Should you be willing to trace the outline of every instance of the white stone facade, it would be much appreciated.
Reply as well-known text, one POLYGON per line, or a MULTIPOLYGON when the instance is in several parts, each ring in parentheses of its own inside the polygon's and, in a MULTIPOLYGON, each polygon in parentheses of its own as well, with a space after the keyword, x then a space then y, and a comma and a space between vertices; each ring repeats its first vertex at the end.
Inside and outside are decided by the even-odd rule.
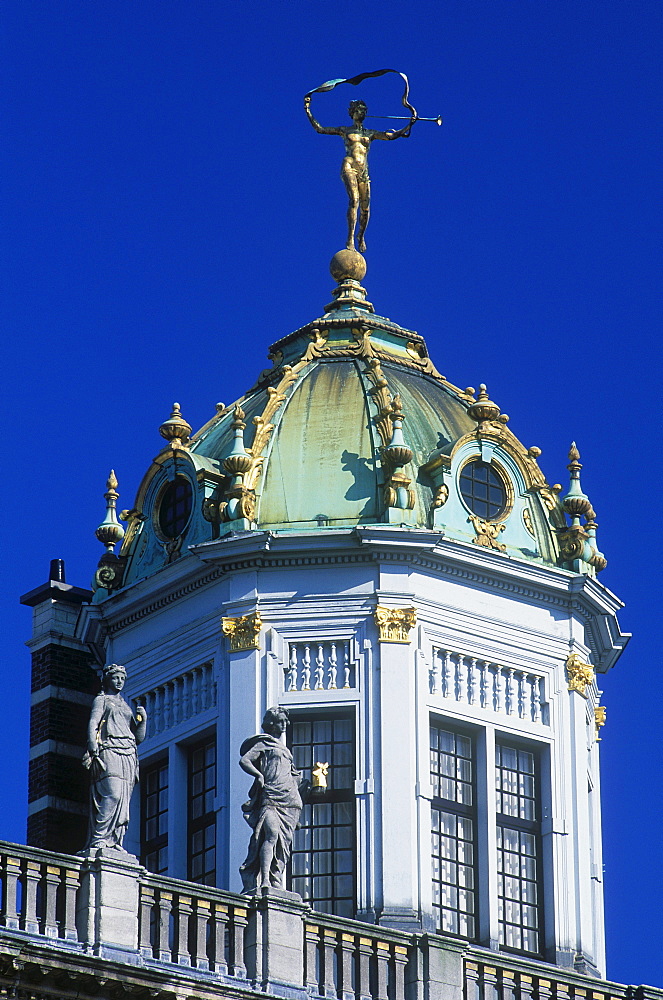
MULTIPOLYGON (((539 761, 541 880, 543 895, 543 959, 603 975, 605 971, 598 757, 594 712, 599 694, 595 680, 584 694, 570 690, 565 664, 572 652, 604 672, 615 662, 625 641, 616 623, 617 599, 593 579, 457 541, 446 541, 438 531, 383 526, 273 533, 252 530, 192 547, 195 558, 179 559, 156 574, 82 611, 81 635, 106 636, 106 660, 127 665, 127 696, 148 705, 148 736, 140 749, 143 768, 168 756, 168 875, 187 878, 187 746, 214 732, 217 746, 216 826, 218 887, 236 892, 249 834, 240 809, 250 782, 237 765, 239 743, 258 730, 266 707, 280 703, 295 720, 317 712, 340 712, 353 719, 355 736, 354 789, 356 910, 358 917, 402 929, 436 930, 431 871, 431 779, 429 759, 429 722, 471 735, 475 749, 476 943, 497 949, 500 945, 494 771, 496 739, 529 750, 539 761), (231 653, 220 622, 259 610, 262 621, 258 648, 231 653), (417 609, 408 642, 379 641, 375 608, 417 609)), ((139 854, 141 830, 137 798, 129 837, 139 854)))

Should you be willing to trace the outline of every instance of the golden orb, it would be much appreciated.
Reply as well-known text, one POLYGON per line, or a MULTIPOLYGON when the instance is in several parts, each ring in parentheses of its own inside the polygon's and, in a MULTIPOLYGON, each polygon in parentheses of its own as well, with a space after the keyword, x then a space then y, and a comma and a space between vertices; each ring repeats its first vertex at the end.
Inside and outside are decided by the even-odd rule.
POLYGON ((336 253, 333 257, 330 263, 330 271, 333 278, 339 283, 346 279, 352 279, 360 282, 365 276, 367 268, 366 262, 363 256, 355 250, 347 249, 343 249, 336 253))

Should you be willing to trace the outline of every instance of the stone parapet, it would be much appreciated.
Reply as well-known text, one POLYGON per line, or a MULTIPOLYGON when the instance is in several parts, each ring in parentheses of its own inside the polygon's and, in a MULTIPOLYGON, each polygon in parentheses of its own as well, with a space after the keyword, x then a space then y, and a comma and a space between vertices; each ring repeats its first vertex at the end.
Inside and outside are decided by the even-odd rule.
POLYGON ((295 1000, 309 996, 337 1000, 485 1000, 496 995, 518 1000, 663 1000, 663 989, 623 986, 541 962, 480 948, 448 937, 402 931, 315 912, 294 893, 270 889, 246 896, 150 874, 125 852, 102 851, 85 858, 0 842, 0 996, 14 996, 22 1000, 98 999, 102 983, 104 997, 142 1000, 146 995, 171 1000, 185 996, 243 998, 265 994, 295 1000))

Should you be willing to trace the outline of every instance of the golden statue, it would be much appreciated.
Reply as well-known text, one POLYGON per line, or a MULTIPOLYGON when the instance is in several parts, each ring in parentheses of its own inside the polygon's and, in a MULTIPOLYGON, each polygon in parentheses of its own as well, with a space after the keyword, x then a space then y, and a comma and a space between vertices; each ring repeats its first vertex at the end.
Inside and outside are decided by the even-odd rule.
POLYGON ((355 231, 359 211, 359 224, 357 248, 361 253, 367 249, 364 237, 370 214, 370 179, 368 169, 368 154, 371 142, 375 140, 392 140, 408 135, 413 119, 404 127, 396 131, 382 131, 364 128, 363 123, 367 113, 367 106, 363 100, 354 100, 350 102, 348 112, 353 122, 351 126, 323 127, 315 118, 310 110, 311 98, 308 94, 304 99, 304 107, 309 120, 318 133, 328 135, 338 135, 343 137, 346 151, 341 168, 341 177, 348 193, 349 201, 347 214, 348 232, 346 249, 355 250, 355 231))
POLYGON ((332 80, 309 92, 304 98, 304 109, 311 124, 319 134, 342 136, 345 144, 345 156, 342 163, 341 176, 348 194, 349 202, 347 214, 348 234, 346 246, 348 250, 355 250, 355 232, 359 212, 359 228, 357 236, 358 251, 365 251, 365 233, 370 213, 370 179, 368 169, 368 154, 371 142, 376 139, 391 140, 409 136, 413 124, 418 118, 417 112, 408 101, 409 85, 405 75, 394 70, 385 69, 363 74, 346 80, 332 80), (350 101, 349 110, 352 126, 323 127, 311 113, 311 97, 313 93, 329 91, 340 84, 348 83, 355 86, 369 77, 381 76, 387 73, 396 73, 403 79, 405 86, 402 102, 409 112, 406 125, 398 130, 383 131, 365 128, 364 120, 367 116, 367 104, 362 100, 350 101))

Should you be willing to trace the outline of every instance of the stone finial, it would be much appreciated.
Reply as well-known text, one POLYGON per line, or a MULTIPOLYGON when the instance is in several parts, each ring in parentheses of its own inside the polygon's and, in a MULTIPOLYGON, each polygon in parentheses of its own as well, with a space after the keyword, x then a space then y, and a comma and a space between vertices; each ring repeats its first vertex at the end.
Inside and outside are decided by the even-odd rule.
POLYGON ((111 470, 106 484, 107 490, 104 495, 107 502, 106 517, 96 530, 95 534, 101 543, 105 545, 107 552, 113 553, 115 545, 123 539, 125 533, 117 518, 116 505, 119 495, 117 491, 118 481, 113 470, 111 470))
POLYGON ((567 467, 570 473, 570 480, 569 489, 562 501, 564 509, 577 523, 580 516, 587 516, 592 506, 587 496, 583 493, 580 482, 580 471, 582 466, 579 461, 580 455, 576 443, 572 442, 568 455, 569 463, 567 467))
POLYGON ((479 424, 488 421, 494 421, 498 419, 500 415, 500 410, 499 406, 490 400, 485 384, 479 384, 479 392, 476 401, 471 404, 468 409, 468 414, 479 424))
POLYGON ((185 447, 189 439, 192 429, 191 425, 183 418, 179 403, 175 402, 169 419, 164 422, 159 428, 159 432, 170 444, 171 448, 176 449, 185 447))

